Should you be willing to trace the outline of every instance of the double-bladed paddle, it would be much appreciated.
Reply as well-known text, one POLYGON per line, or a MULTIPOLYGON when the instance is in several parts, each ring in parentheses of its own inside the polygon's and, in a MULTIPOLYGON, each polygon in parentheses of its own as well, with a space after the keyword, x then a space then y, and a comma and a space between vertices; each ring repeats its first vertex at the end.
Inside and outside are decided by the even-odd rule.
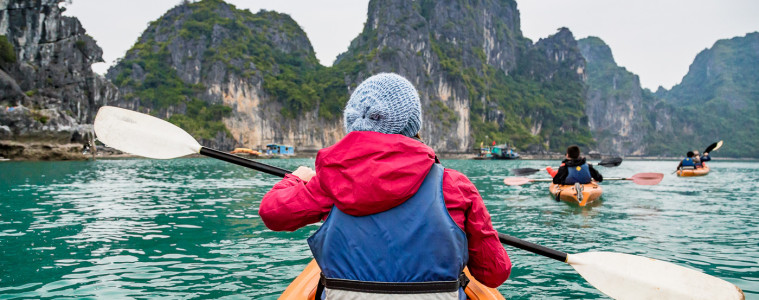
MULTIPOLYGON (((624 178, 604 178, 604 181, 615 180, 628 180, 632 181, 637 184, 642 185, 655 185, 659 183, 663 178, 664 174, 660 173, 639 173, 630 177, 624 178)), ((511 186, 516 186, 534 182, 551 182, 553 179, 531 179, 523 177, 508 177, 504 179, 504 184, 511 186)))
POLYGON ((721 140, 718 142, 714 143, 710 145, 705 149, 703 153, 709 153, 717 150, 723 145, 723 141, 721 140))
MULTIPOLYGON (((718 142, 716 142, 710 145, 705 149, 703 153, 709 153, 717 150, 722 147, 723 143, 722 139, 718 142)), ((681 170, 682 169, 678 169, 674 171, 671 173, 674 174, 681 170)))
MULTIPOLYGON (((654 259, 631 255, 607 252, 589 252, 577 254, 569 254, 535 244, 504 234, 498 234, 502 243, 570 264, 584 278, 592 285, 609 296, 620 299, 631 298, 672 299, 677 298, 700 299, 744 299, 743 293, 738 287, 724 280, 690 269, 654 259)), ((132 154, 151 158, 166 159, 175 158, 192 154, 201 154, 281 177, 290 171, 215 150, 203 147, 189 134, 175 125, 160 119, 136 112, 115 107, 103 106, 95 117, 94 128, 98 139, 108 146, 132 154)))
MULTIPOLYGON (((599 163, 595 164, 606 167, 615 167, 620 165, 623 159, 620 157, 613 157, 604 159, 602 159, 599 163)), ((518 176, 524 176, 534 174, 542 169, 530 168, 517 168, 511 170, 512 174, 518 176)))

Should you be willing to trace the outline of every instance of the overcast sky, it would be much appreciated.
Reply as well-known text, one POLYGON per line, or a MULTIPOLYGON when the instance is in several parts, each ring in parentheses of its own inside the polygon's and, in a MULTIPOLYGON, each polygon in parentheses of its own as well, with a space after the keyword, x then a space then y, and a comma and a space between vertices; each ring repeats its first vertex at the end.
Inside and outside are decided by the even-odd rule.
MULTIPOLYGON (((592 35, 600 37, 610 46, 618 64, 639 75, 643 86, 654 90, 660 85, 668 88, 680 82, 698 52, 713 45, 717 40, 739 36, 759 30, 759 1, 750 0, 517 0, 521 16, 523 34, 534 41, 554 33, 558 27, 568 27, 578 39, 592 35)), ((346 50, 351 40, 361 32, 367 13, 367 0, 226 0, 239 8, 256 12, 262 9, 288 13, 306 32, 322 65, 331 65, 338 54, 346 50)), ((157 19, 169 9, 178 4, 180 0, 73 0, 65 14, 77 17, 89 33, 103 49, 105 62, 92 66, 97 73, 102 73, 131 47, 150 21, 157 19)))

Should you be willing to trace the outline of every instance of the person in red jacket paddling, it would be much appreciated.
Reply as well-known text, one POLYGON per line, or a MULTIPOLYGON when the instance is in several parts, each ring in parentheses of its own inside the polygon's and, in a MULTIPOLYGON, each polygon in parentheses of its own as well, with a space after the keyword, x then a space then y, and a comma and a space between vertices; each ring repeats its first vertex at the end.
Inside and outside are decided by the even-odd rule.
POLYGON ((490 216, 476 187, 465 175, 454 170, 442 168, 433 150, 421 141, 418 134, 421 127, 421 107, 417 91, 409 81, 397 74, 383 73, 368 78, 352 93, 344 112, 346 136, 334 145, 318 151, 315 171, 302 166, 275 185, 262 199, 258 213, 267 227, 276 231, 294 231, 306 225, 324 220, 323 226, 308 240, 312 252, 321 269, 327 296, 363 297, 377 293, 402 293, 462 295, 466 280, 461 275, 464 265, 468 267, 475 279, 490 287, 500 286, 510 276, 511 262, 492 225, 490 216), (449 283, 445 288, 433 282, 449 283), (383 287, 388 282, 403 283, 383 287))

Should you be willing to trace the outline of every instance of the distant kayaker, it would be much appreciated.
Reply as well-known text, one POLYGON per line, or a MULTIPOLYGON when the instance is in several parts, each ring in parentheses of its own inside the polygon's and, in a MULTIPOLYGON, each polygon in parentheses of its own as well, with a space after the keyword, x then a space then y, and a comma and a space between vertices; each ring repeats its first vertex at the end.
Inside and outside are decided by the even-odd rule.
POLYGON ((344 110, 345 137, 334 145, 318 151, 315 171, 302 166, 274 186, 262 199, 258 213, 267 227, 276 231, 293 231, 306 225, 324 220, 320 228, 308 241, 313 255, 322 271, 327 296, 361 299, 375 294, 412 293, 455 299, 462 295, 466 280, 461 273, 466 265, 475 279, 490 287, 500 286, 510 275, 511 262, 492 225, 490 216, 477 189, 466 176, 455 170, 442 168, 432 149, 421 142, 418 133, 421 127, 421 107, 417 91, 409 81, 397 74, 383 73, 367 78, 352 94, 344 110), (383 284, 383 282, 406 283, 410 284, 383 284))
POLYGON ((695 154, 694 151, 690 151, 686 153, 686 158, 683 159, 677 167, 678 171, 679 170, 685 167, 688 168, 695 168, 696 166, 694 159, 695 154))
POLYGON ((587 164, 585 157, 581 157, 581 152, 579 146, 573 145, 568 147, 565 157, 560 167, 557 171, 554 171, 549 168, 549 172, 553 177, 553 183, 556 184, 568 185, 577 184, 585 184, 590 183, 593 179, 597 182, 603 182, 603 176, 589 164, 587 164))
POLYGON ((694 157, 693 157, 695 168, 699 168, 703 167, 703 163, 707 161, 710 161, 711 159, 708 152, 706 152, 702 155, 699 155, 699 151, 698 150, 694 150, 694 157))

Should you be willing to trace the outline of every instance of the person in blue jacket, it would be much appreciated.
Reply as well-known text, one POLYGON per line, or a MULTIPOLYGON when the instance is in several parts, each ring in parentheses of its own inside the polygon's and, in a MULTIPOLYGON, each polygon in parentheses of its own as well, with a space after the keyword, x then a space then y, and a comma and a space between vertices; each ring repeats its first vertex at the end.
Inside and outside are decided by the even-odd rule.
POLYGON ((590 183, 593 179, 597 182, 603 182, 603 176, 589 164, 587 164, 586 159, 579 154, 581 154, 580 147, 573 145, 567 148, 566 158, 562 163, 560 167, 553 177, 553 183, 556 184, 570 185, 578 183, 581 184, 585 184, 590 183))
POLYGON ((695 153, 693 151, 689 151, 686 155, 686 159, 685 157, 680 163, 677 168, 679 170, 684 167, 692 168, 696 168, 696 164, 694 160, 695 153))
POLYGON ((694 152, 694 159, 695 167, 698 168, 699 168, 703 167, 703 163, 707 161, 710 161, 711 159, 708 152, 706 152, 702 155, 699 155, 699 153, 697 150, 692 152, 694 152))

